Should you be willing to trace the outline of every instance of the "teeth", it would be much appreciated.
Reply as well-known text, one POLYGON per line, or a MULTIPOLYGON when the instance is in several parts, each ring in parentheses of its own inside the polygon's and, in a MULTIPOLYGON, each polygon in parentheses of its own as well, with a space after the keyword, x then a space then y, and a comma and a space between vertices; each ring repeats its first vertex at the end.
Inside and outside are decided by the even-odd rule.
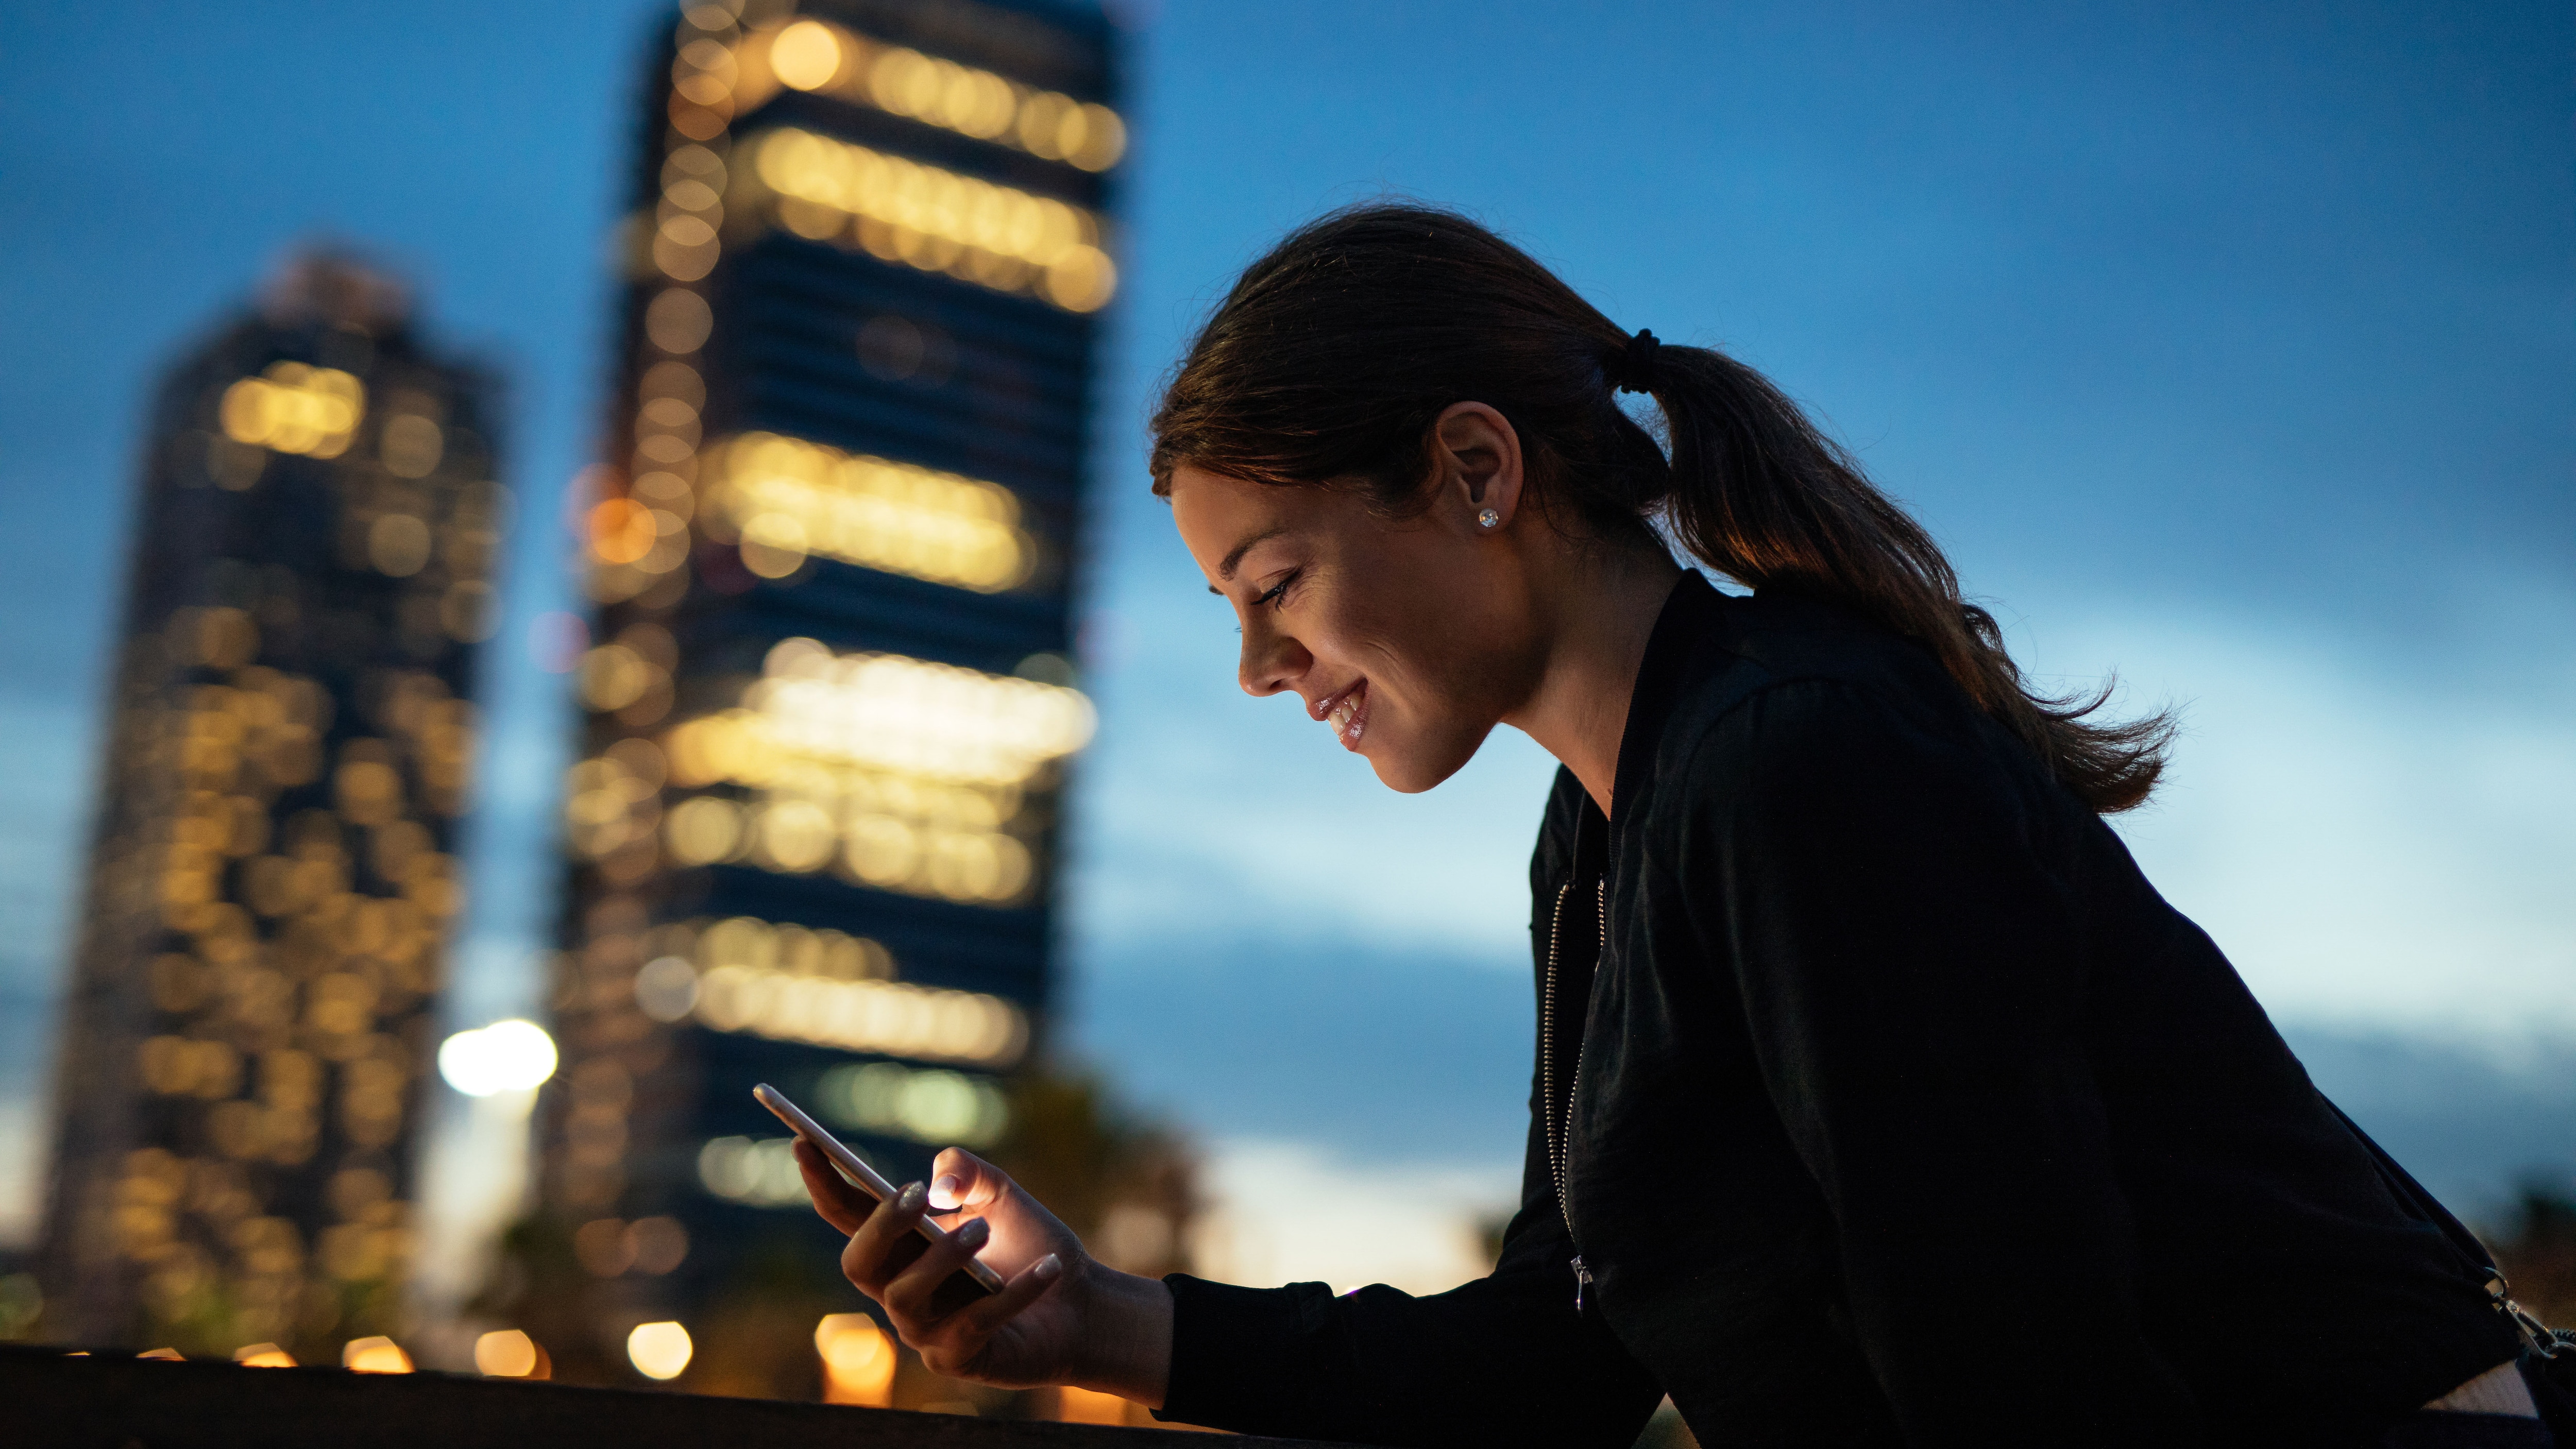
POLYGON ((1358 720, 1360 692, 1357 688, 1347 694, 1328 711, 1327 717, 1338 734, 1347 742, 1356 742, 1360 735, 1360 726, 1358 720))

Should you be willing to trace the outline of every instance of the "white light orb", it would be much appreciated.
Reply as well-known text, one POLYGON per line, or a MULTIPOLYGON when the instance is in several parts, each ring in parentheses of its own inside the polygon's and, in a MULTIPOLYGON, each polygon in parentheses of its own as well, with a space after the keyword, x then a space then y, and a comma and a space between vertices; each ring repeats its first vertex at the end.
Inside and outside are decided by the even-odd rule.
POLYGON ((443 1043, 437 1055, 440 1074, 452 1088, 468 1096, 485 1097, 504 1091, 533 1089, 549 1079, 556 1069, 559 1054, 551 1037, 535 1023, 520 1019, 506 1019, 478 1029, 455 1033, 443 1043))

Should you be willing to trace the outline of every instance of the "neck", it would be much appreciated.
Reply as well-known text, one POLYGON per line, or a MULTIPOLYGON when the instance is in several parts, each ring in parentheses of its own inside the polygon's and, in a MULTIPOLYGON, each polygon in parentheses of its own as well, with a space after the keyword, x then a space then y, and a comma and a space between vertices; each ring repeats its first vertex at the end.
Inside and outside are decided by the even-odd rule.
POLYGON ((1502 721, 1522 730, 1569 769, 1606 816, 1611 813, 1618 755, 1636 682, 1655 622, 1682 570, 1664 554, 1623 551, 1567 571, 1566 587, 1549 591, 1545 660, 1537 686, 1523 706, 1502 721))

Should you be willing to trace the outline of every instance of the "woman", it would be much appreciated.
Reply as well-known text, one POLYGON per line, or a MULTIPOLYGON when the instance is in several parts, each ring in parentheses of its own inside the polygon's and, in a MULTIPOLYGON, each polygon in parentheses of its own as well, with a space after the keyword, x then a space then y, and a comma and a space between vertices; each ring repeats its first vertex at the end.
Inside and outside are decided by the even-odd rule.
POLYGON ((1395 790, 1425 791, 1462 767, 1497 723, 1520 727, 1562 762, 1531 869, 1540 1024, 1523 1201, 1493 1275, 1442 1295, 1235 1287, 1113 1273, 995 1169, 960 1151, 878 1213, 799 1148, 817 1206, 852 1238, 842 1264, 935 1370, 998 1384, 1080 1383, 1146 1402, 1168 1418, 1247 1431, 1383 1443, 1627 1444, 1664 1393, 1707 1445, 2548 1443, 2513 1367, 2518 1337, 2439 1226, 2402 1202, 2364 1142, 2319 1095, 2212 942, 2154 894, 2101 816, 2142 803, 2160 772, 2167 724, 2096 722, 2099 703, 2034 696, 1930 538, 1758 374, 1720 353, 1630 337, 1529 257, 1457 215, 1375 205, 1310 224, 1251 267, 1197 339, 1156 415, 1153 472, 1193 558, 1242 620, 1241 684, 1253 694, 1292 693, 1395 790), (984 1251, 1013 1280, 995 1298, 941 1317, 930 1294, 966 1252, 984 1251), (920 1252, 910 1227, 925 1210, 960 1228, 952 1247, 920 1252), (1754 594, 1730 597, 1676 563, 1665 539, 1754 594), (1619 390, 1660 407, 1665 446, 1620 409, 1619 390))

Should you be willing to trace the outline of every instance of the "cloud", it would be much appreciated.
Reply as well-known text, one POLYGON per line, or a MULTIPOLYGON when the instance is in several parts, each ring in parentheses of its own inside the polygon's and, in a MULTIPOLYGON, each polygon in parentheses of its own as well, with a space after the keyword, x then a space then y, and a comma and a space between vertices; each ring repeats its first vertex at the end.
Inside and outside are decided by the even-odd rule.
POLYGON ((2217 939, 2268 1009, 2279 1017, 2482 1042, 2499 1051, 2576 1031, 2576 777, 2576 600, 2562 596, 2491 616, 2478 657, 2419 662, 2398 647, 2370 647, 2246 618, 2110 619, 2072 630, 2068 656, 2118 661, 2139 698, 2181 698, 2188 731, 2159 802, 2117 824, 2158 888, 2217 939))
MULTIPOLYGON (((2116 663, 2134 700, 2181 700, 2187 732, 2158 803, 2115 822, 2153 881, 2220 941, 2268 1008, 2281 1017, 2493 1041, 2576 1033, 2576 767, 2576 594, 2491 581, 2425 598, 2429 640, 2364 639, 2257 613, 2091 608, 2022 654, 2073 685, 2116 663)), ((1131 663, 1103 680, 1104 740, 1083 765, 1071 902, 1077 937, 1113 954, 1127 942, 1168 937, 1346 942, 1513 966, 1525 959, 1526 861, 1554 763, 1518 732, 1500 728, 1468 770, 1425 796, 1395 795, 1288 701, 1247 699, 1232 685, 1232 641, 1221 607, 1139 590, 1131 663)))
POLYGON ((1191 1233, 1194 1268, 1215 1280, 1257 1285, 1321 1280, 1340 1292, 1379 1282, 1416 1294, 1440 1292, 1482 1275, 1491 1268, 1481 1245, 1481 1220, 1509 1209, 1517 1197, 1516 1167, 1415 1166, 1354 1162, 1307 1142, 1232 1138, 1216 1144, 1205 1164, 1202 1184, 1209 1206, 1191 1233))

